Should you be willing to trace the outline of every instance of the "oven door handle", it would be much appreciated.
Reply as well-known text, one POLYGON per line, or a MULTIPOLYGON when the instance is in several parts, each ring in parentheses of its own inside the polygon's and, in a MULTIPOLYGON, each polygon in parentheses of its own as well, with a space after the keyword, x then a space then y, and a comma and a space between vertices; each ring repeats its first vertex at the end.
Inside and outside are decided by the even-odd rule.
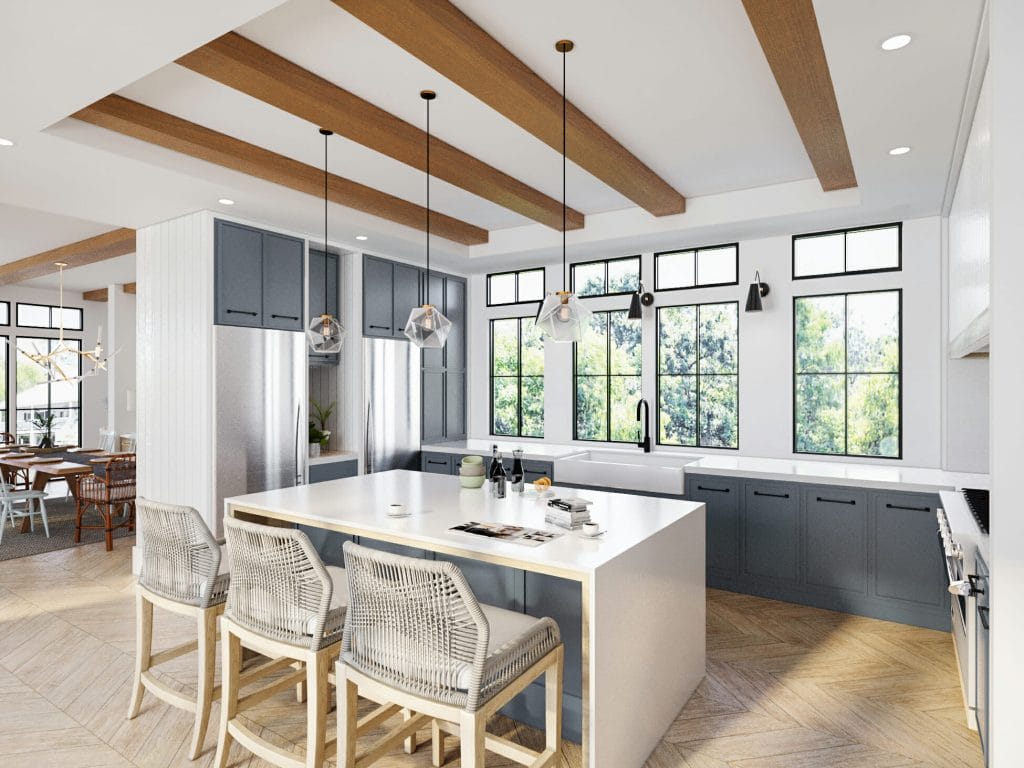
POLYGON ((961 582, 956 571, 960 569, 953 564, 959 560, 953 555, 948 554, 944 539, 940 530, 937 535, 941 551, 943 552, 944 563, 947 574, 947 580, 949 584, 950 591, 955 594, 952 586, 961 582))

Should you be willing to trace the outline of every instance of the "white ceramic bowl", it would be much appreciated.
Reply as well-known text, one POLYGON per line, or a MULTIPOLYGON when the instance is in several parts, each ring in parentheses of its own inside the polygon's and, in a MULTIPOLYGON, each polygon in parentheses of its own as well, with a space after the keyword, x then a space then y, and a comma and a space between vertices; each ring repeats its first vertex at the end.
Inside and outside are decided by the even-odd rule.
POLYGON ((459 475, 466 477, 483 477, 485 473, 483 465, 462 465, 459 469, 459 475))
POLYGON ((482 474, 478 476, 467 476, 463 475, 459 478, 461 486, 468 489, 478 489, 482 487, 484 483, 484 478, 482 474))

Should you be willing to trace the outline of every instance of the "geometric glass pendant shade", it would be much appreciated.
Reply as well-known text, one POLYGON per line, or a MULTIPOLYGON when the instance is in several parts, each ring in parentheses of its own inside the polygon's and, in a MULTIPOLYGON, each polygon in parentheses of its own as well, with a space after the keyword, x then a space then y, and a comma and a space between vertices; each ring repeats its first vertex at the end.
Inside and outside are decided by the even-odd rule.
POLYGON ((442 348, 446 342, 452 327, 452 322, 433 306, 428 303, 412 309, 403 333, 412 343, 421 348, 442 348))
POLYGON ((330 292, 329 287, 327 263, 328 221, 328 137, 334 133, 322 127, 319 131, 324 138, 324 292, 325 308, 324 313, 313 316, 306 329, 306 338, 310 352, 318 354, 335 354, 341 351, 345 336, 345 329, 336 318, 326 311, 326 302, 330 292))
POLYGON ((587 322, 592 314, 574 293, 565 291, 549 292, 540 308, 535 322, 545 339, 554 342, 580 342, 587 327, 587 322))
POLYGON ((412 308, 404 330, 405 336, 418 348, 440 348, 444 347, 452 327, 452 322, 430 303, 430 188, 430 102, 436 98, 436 92, 429 90, 424 90, 419 94, 426 104, 426 231, 426 295, 424 305, 412 308))

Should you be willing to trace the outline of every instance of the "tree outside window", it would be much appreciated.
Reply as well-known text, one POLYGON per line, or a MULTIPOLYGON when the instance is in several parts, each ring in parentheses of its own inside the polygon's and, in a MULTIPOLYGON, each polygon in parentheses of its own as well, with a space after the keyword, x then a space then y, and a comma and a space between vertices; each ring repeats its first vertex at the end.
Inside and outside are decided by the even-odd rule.
POLYGON ((901 290, 799 297, 794 299, 794 452, 805 453, 894 458, 901 457, 901 290))
POLYGON ((544 345, 543 338, 532 317, 496 319, 491 321, 491 362, 492 434, 502 436, 529 437, 544 437, 544 345))
POLYGON ((575 439, 582 440, 621 442, 636 442, 635 406, 641 396, 641 324, 639 320, 630 320, 626 310, 593 313, 583 340, 575 345, 575 439))
POLYGON ((694 447, 738 448, 738 302, 662 307, 658 311, 658 443, 694 447))

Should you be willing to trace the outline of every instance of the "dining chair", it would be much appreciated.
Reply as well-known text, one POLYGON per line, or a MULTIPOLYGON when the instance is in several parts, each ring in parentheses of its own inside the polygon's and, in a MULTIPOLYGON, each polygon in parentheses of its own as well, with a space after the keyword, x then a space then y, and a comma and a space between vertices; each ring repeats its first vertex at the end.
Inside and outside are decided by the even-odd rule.
POLYGON ((139 713, 146 690, 164 702, 194 714, 193 731, 189 757, 193 761, 202 753, 213 701, 218 695, 213 685, 216 659, 217 618, 224 610, 230 578, 224 553, 197 511, 192 507, 156 502, 140 498, 137 502, 138 525, 143 532, 141 539, 141 568, 136 587, 136 653, 131 700, 127 717, 133 720, 139 713), (197 639, 153 654, 153 607, 193 619, 197 626, 197 639), (153 670, 158 666, 193 651, 197 652, 197 691, 195 697, 183 694, 154 676, 153 670))
POLYGON ((50 537, 47 514, 45 505, 46 493, 42 490, 17 490, 6 483, 0 482, 0 543, 2 543, 5 525, 9 519, 13 528, 15 519, 29 518, 32 532, 34 529, 34 517, 38 515, 42 521, 46 537, 50 537))
POLYGON ((74 542, 80 543, 82 529, 104 530, 107 552, 113 549, 113 531, 122 528, 135 529, 136 459, 135 454, 113 457, 105 463, 102 476, 88 474, 80 476, 77 482, 77 507, 74 542), (102 519, 102 524, 84 525, 83 516, 91 509, 95 510, 102 519), (116 523, 114 517, 120 517, 116 523))
POLYGON ((345 569, 324 565, 305 532, 226 518, 224 523, 231 578, 225 612, 220 620, 222 651, 222 699, 217 752, 213 766, 225 768, 231 746, 235 741, 264 760, 284 768, 320 768, 335 745, 326 741, 326 719, 329 706, 332 663, 338 658, 348 597, 348 588, 345 569), (302 760, 258 736, 239 715, 263 700, 294 685, 305 693, 307 716, 306 754, 302 760), (271 660, 243 674, 240 670, 243 648, 267 657, 271 660), (293 671, 243 696, 242 688, 264 675, 290 667, 293 671))
POLYGON ((116 446, 116 435, 115 431, 104 428, 99 428, 99 447, 101 451, 109 453, 115 452, 116 446))
POLYGON ((556 622, 479 603, 459 568, 451 562, 420 559, 379 551, 347 542, 343 546, 350 597, 343 636, 341 657, 336 666, 339 768, 364 768, 388 754, 397 744, 428 724, 432 727, 432 765, 441 766, 445 755, 444 741, 447 734, 460 736, 461 768, 483 768, 486 749, 518 763, 538 768, 560 764, 564 648, 556 622), (542 675, 545 683, 545 749, 539 753, 486 731, 487 719, 542 675), (404 720, 362 752, 357 753, 357 738, 368 730, 401 713, 404 720), (356 708, 357 696, 377 702, 379 709, 358 719, 356 708))

